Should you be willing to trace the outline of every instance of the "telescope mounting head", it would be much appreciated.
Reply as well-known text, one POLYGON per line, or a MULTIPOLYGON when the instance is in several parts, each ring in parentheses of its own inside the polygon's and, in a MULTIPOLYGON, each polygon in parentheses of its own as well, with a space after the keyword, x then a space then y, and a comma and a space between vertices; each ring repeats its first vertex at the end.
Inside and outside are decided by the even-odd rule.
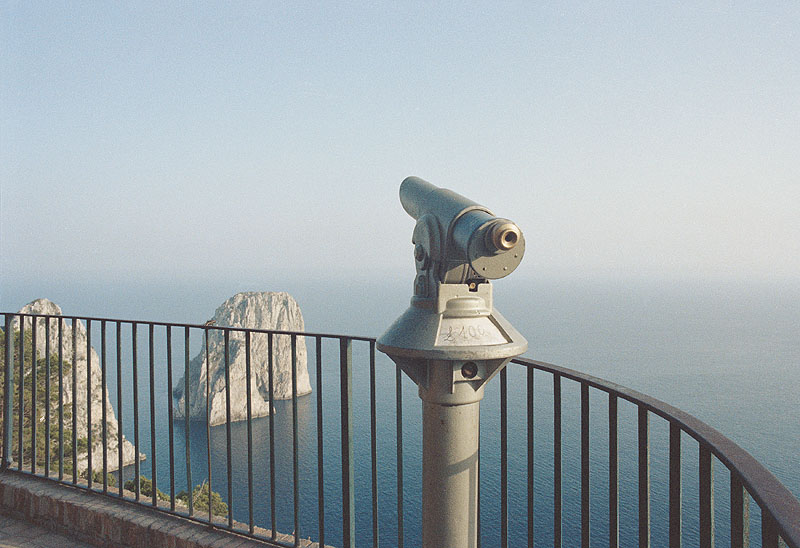
POLYGON ((506 277, 519 265, 525 250, 524 237, 517 225, 506 219, 495 217, 487 208, 449 190, 436 187, 417 177, 407 177, 400 186, 400 200, 405 210, 417 221, 412 238, 416 271, 413 296, 409 307, 377 341, 377 348, 391 357, 419 387, 420 396, 424 401, 453 406, 478 401, 483 397, 483 387, 511 358, 527 351, 527 341, 493 306, 491 279, 506 277))
POLYGON ((466 284, 471 291, 476 291, 481 284, 507 276, 518 266, 524 254, 525 242, 521 231, 517 225, 507 219, 495 217, 489 209, 447 189, 439 188, 417 177, 407 177, 400 186, 400 198, 404 209, 417 221, 412 238, 416 271, 414 287, 414 298, 422 300, 437 299, 440 284, 466 284))

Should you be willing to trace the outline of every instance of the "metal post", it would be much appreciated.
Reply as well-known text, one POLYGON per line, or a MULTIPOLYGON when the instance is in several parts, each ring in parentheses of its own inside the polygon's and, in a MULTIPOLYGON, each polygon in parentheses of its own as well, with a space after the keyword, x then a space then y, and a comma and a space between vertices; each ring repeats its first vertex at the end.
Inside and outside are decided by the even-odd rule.
POLYGON ((479 421, 479 402, 453 406, 423 401, 423 481, 422 528, 423 546, 453 546, 474 547, 477 543, 478 456, 479 439, 477 426, 479 421))
POLYGON ((7 469, 11 463, 11 449, 13 429, 12 421, 13 417, 12 384, 13 386, 13 341, 11 315, 5 315, 5 351, 4 374, 3 397, 4 406, 3 425, 3 453, 2 470, 7 469))
POLYGON ((353 437, 352 424, 352 343, 351 339, 341 338, 340 343, 340 378, 341 400, 341 434, 342 486, 342 533, 343 537, 342 544, 345 548, 353 548, 355 544, 355 513, 353 448, 352 441, 353 437))

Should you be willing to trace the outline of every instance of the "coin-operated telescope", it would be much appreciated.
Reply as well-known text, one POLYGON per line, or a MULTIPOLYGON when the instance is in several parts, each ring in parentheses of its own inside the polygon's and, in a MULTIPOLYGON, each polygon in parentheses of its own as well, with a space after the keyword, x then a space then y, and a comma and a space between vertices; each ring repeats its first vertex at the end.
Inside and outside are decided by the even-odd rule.
POLYGON ((405 210, 417 221, 412 238, 416 271, 411 305, 378 340, 377 348, 388 355, 418 385, 423 407, 423 547, 477 547, 477 523, 479 406, 485 384, 513 358, 527 351, 527 341, 493 308, 491 279, 506 277, 518 266, 524 253, 525 243, 521 230, 512 221, 496 217, 486 208, 452 191, 436 187, 418 177, 407 177, 400 186, 400 200, 405 210))

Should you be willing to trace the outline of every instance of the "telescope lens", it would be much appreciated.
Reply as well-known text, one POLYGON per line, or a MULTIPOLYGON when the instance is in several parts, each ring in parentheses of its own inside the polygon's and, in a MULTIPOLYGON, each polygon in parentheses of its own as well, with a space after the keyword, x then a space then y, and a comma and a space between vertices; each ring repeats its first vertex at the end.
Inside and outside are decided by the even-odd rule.
POLYGON ((507 251, 515 247, 519 240, 520 234, 520 230, 515 224, 507 221, 493 225, 491 232, 491 240, 495 248, 500 251, 507 251))

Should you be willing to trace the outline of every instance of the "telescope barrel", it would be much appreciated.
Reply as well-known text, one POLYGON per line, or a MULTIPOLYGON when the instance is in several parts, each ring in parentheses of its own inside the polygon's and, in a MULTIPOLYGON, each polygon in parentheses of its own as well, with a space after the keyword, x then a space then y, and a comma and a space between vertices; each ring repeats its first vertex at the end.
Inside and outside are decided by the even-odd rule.
POLYGON ((399 191, 401 203, 408 214, 418 221, 425 216, 432 217, 448 237, 449 241, 466 260, 479 276, 491 279, 501 278, 511 273, 520 262, 524 253, 524 238, 520 229, 516 224, 506 219, 496 217, 489 209, 450 190, 437 187, 422 179, 413 176, 405 179, 402 183, 399 191))
POLYGON ((491 214, 487 208, 471 200, 448 189, 437 187, 419 177, 409 176, 401 184, 399 193, 402 206, 410 216, 417 220, 428 213, 436 216, 445 228, 460 214, 466 210, 479 209, 491 214))

